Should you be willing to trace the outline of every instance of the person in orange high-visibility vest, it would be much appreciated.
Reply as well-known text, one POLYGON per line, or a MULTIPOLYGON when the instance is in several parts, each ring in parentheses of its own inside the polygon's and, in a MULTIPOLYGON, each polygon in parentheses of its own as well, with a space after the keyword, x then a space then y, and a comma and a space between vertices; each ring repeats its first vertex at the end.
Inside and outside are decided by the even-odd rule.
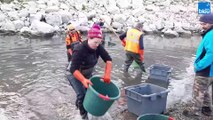
POLYGON ((133 61, 135 61, 140 67, 142 71, 143 72, 147 72, 145 71, 144 62, 144 50, 143 39, 143 35, 144 33, 142 32, 143 24, 141 23, 137 23, 134 28, 129 29, 128 31, 120 35, 119 37, 126 52, 126 57, 124 69, 124 72, 128 72, 128 70, 133 61))
POLYGON ((82 38, 80 32, 76 30, 74 26, 71 24, 70 23, 67 27, 66 36, 66 44, 67 52, 68 62, 70 62, 72 57, 72 53, 75 45, 76 45, 82 42, 82 38))

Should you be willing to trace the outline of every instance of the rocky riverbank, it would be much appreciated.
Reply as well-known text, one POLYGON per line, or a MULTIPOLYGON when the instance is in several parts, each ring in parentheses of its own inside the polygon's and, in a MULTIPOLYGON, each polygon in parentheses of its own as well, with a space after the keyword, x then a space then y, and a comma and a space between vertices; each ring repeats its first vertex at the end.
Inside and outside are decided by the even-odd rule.
MULTIPOLYGON (((178 103, 174 105, 169 107, 166 112, 165 115, 166 115, 170 116, 176 120, 212 120, 212 116, 210 117, 206 116, 202 114, 202 116, 198 117, 187 117, 182 114, 183 110, 188 106, 191 104, 189 103, 178 103)), ((123 109, 117 109, 121 111, 117 112, 114 112, 114 114, 112 114, 112 118, 118 120, 136 120, 138 116, 137 116, 132 113, 128 112, 127 107, 125 104, 123 107, 118 107, 123 109)))
POLYGON ((194 34, 199 32, 199 27, 197 9, 197 2, 193 2, 193 0, 106 0, 102 1, 98 0, 34 0, 22 0, 22 2, 15 0, 10 3, 0 3, 0 28, 1 34, 8 33, 16 33, 24 35, 47 36, 51 36, 58 32, 64 32, 65 29, 68 22, 72 22, 79 30, 83 31, 87 31, 90 26, 100 18, 104 19, 106 23, 105 26, 107 31, 111 31, 111 25, 115 31, 120 32, 125 30, 129 27, 133 26, 136 22, 144 22, 144 28, 145 32, 150 33, 159 34, 172 37, 186 36, 190 36, 194 34))

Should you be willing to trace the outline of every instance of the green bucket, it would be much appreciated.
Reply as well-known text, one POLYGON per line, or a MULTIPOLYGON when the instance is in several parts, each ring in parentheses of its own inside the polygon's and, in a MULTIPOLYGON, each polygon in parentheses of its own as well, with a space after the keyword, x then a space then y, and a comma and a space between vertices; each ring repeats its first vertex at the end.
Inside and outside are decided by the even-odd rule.
POLYGON ((86 111, 95 116, 100 116, 104 115, 116 99, 117 100, 120 96, 120 92, 118 88, 113 82, 107 83, 103 82, 100 78, 101 77, 92 77, 90 79, 93 84, 91 87, 89 84, 89 88, 87 90, 83 103, 83 105, 86 110, 86 111))
POLYGON ((136 119, 139 120, 175 120, 173 118, 162 114, 145 114, 140 116, 136 119))

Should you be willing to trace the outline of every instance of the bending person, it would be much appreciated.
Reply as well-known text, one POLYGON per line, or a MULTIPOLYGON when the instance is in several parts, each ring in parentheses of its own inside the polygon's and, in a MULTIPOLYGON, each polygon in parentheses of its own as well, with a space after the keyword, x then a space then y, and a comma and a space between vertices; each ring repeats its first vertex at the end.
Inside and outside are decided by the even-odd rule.
POLYGON ((80 44, 76 46, 73 52, 72 61, 70 71, 73 74, 67 77, 76 94, 76 99, 77 97, 76 103, 77 109, 78 107, 80 111, 80 115, 81 115, 83 119, 87 119, 87 112, 84 108, 83 105, 83 101, 85 96, 86 90, 87 89, 89 84, 92 85, 91 81, 88 79, 93 76, 92 75, 93 70, 98 61, 99 56, 101 57, 106 64, 105 73, 103 78, 104 82, 109 83, 110 83, 110 77, 112 66, 112 60, 107 51, 100 45, 102 42, 102 32, 100 27, 96 25, 91 28, 88 32, 88 40, 84 41, 80 44))

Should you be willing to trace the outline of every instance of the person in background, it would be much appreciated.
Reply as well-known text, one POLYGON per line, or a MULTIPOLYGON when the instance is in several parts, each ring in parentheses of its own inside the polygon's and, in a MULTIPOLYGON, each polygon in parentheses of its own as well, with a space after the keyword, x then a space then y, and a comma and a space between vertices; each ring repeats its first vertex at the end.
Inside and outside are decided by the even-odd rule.
POLYGON ((112 60, 110 56, 106 50, 100 45, 102 42, 102 32, 100 26, 96 25, 93 25, 91 29, 88 32, 88 40, 83 41, 82 44, 77 45, 74 49, 72 57, 72 61, 70 70, 71 74, 71 75, 68 76, 68 79, 76 94, 76 104, 77 108, 79 108, 82 119, 87 119, 87 112, 84 108, 83 106, 83 102, 88 85, 92 85, 91 81, 88 79, 93 76, 92 75, 93 70, 98 61, 99 57, 101 57, 106 64, 105 71, 103 78, 102 78, 104 82, 109 83, 110 83, 110 77, 112 66, 112 60))
POLYGON ((144 33, 142 32, 143 24, 141 23, 137 23, 134 28, 131 28, 126 32, 120 35, 119 37, 121 41, 123 46, 124 46, 126 53, 126 57, 124 69, 124 72, 128 72, 128 70, 133 61, 134 60, 140 67, 142 71, 143 72, 147 72, 145 71, 144 62, 144 52, 143 35, 144 33))
POLYGON ((211 104, 212 100, 211 101, 210 95, 208 89, 211 84, 213 84, 213 14, 211 13, 212 14, 208 14, 201 16, 199 20, 202 23, 200 23, 204 31, 202 35, 202 39, 197 50, 194 64, 195 76, 193 89, 193 93, 192 106, 187 108, 183 112, 184 115, 189 117, 191 116, 195 116, 200 117, 201 115, 201 113, 207 116, 212 116, 212 108, 211 104))
POLYGON ((94 23, 97 24, 102 28, 104 25, 104 21, 101 17, 98 22, 94 23))
POLYGON ((82 37, 79 31, 78 32, 72 24, 70 24, 67 26, 66 37, 66 46, 67 52, 68 62, 72 61, 71 60, 74 47, 76 45, 82 42, 82 37))
MULTIPOLYGON (((104 21, 101 17, 99 20, 100 21, 95 22, 94 24, 101 26, 100 27, 100 28, 104 28, 104 21)), ((102 46, 104 46, 106 41, 105 40, 106 35, 103 33, 103 37, 102 46)))

